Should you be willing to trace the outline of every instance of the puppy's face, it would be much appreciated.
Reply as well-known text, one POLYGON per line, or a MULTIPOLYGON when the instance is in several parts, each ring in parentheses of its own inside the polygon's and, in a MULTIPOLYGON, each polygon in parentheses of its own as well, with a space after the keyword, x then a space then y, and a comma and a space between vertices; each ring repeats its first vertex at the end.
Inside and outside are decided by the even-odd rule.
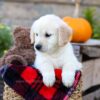
POLYGON ((39 28, 35 28, 34 31, 35 39, 34 46, 35 50, 37 50, 41 52, 47 52, 47 53, 55 51, 58 47, 58 39, 57 30, 55 26, 50 26, 49 23, 45 23, 43 26, 41 22, 41 25, 39 22, 38 27, 39 28))
POLYGON ((51 53, 55 52, 58 49, 60 49, 58 48, 66 43, 64 42, 68 42, 68 39, 67 38, 71 35, 70 32, 71 34, 71 30, 59 17, 52 15, 46 15, 48 16, 44 16, 39 19, 33 23, 31 30, 31 36, 30 34, 31 42, 35 44, 34 45, 35 50, 37 50, 41 52, 47 53, 51 53))

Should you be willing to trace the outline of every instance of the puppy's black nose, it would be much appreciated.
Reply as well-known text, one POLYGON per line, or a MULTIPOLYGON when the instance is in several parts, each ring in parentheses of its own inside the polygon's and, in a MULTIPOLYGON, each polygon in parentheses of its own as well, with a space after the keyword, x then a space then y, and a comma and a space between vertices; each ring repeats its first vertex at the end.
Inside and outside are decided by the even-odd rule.
POLYGON ((39 44, 34 47, 38 50, 40 50, 42 47, 42 45, 39 44))

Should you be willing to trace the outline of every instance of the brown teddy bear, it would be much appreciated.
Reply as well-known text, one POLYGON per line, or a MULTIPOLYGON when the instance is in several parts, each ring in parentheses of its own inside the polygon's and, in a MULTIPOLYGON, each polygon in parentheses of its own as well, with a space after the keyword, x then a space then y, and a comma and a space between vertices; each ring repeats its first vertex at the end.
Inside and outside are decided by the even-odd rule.
MULTIPOLYGON (((24 65, 31 65, 34 61, 35 55, 32 45, 31 47, 31 42, 29 37, 30 35, 29 29, 28 29, 21 27, 17 27, 14 32, 13 34, 14 40, 14 44, 10 50, 0 59, 1 60, 0 62, 0 66, 4 65, 5 64, 14 64, 21 65, 19 64, 24 65)), ((4 87, 4 91, 3 100, 23 100, 23 98, 14 92, 9 86, 5 84, 4 87)))

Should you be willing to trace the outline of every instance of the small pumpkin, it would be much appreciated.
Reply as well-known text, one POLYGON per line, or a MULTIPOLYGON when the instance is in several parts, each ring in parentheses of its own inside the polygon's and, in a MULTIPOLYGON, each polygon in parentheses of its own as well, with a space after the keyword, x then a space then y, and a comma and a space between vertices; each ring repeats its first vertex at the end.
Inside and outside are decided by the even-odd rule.
POLYGON ((69 24, 72 28, 73 30, 72 42, 84 42, 91 38, 92 34, 92 28, 90 24, 86 19, 82 18, 76 18, 68 17, 64 17, 63 19, 65 23, 69 24))

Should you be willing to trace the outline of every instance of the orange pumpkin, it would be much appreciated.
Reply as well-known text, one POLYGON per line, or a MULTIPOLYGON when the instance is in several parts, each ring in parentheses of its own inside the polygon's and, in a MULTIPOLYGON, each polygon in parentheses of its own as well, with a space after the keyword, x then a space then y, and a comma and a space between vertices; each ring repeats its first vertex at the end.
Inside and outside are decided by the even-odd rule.
POLYGON ((76 18, 68 17, 64 17, 63 20, 72 27, 73 31, 72 42, 84 42, 91 38, 92 34, 92 28, 88 21, 86 19, 82 18, 76 18))

